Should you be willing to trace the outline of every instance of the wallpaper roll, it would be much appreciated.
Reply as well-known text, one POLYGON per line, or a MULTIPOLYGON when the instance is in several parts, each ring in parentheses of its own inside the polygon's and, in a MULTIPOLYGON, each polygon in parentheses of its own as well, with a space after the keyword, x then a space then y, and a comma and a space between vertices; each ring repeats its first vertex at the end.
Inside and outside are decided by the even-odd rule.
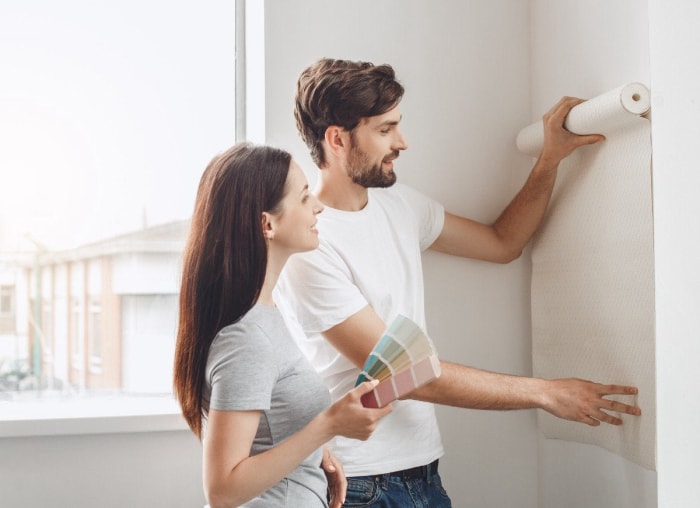
MULTIPOLYGON (((607 139, 597 144, 580 148, 560 164, 558 177, 546 216, 532 243, 532 272, 531 293, 533 348, 533 375, 544 378, 576 377, 606 384, 634 385, 640 389, 637 397, 610 397, 627 403, 636 402, 642 409, 642 417, 623 416, 624 424, 618 427, 605 424, 595 427, 559 419, 543 411, 538 412, 538 424, 544 436, 597 445, 652 470, 656 467, 654 292, 654 276, 650 123, 642 115, 649 110, 649 92, 642 84, 630 83, 574 107, 565 122, 566 128, 578 134, 603 133, 607 139)), ((522 129, 516 142, 521 151, 536 158, 542 146, 542 121, 522 129)))
MULTIPOLYGON (((633 82, 624 85, 578 105, 571 110, 564 123, 566 129, 576 134, 600 134, 607 135, 623 128, 636 117, 646 114, 650 107, 650 95, 648 89, 642 84, 633 82)), ((543 122, 539 121, 521 130, 516 139, 517 146, 520 151, 534 157, 538 156, 542 148, 544 137, 543 122)))

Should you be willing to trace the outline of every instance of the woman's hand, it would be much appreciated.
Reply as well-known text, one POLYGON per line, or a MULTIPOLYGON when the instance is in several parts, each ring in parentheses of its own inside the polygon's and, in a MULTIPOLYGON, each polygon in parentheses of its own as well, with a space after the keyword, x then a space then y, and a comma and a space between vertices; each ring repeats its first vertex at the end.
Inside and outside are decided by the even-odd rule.
POLYGON ((392 406, 388 405, 382 408, 366 408, 362 405, 361 396, 375 388, 379 381, 365 381, 337 401, 324 412, 329 424, 332 435, 340 435, 350 438, 361 440, 367 440, 381 419, 392 411, 392 406))
MULTIPOLYGON (((362 405, 361 396, 371 391, 377 385, 379 381, 370 381, 363 383, 349 392, 326 410, 322 416, 326 421, 332 434, 362 440, 369 438, 381 418, 390 413, 392 409, 391 405, 380 408, 366 408, 362 405)), ((342 465, 327 447, 324 447, 323 453, 322 466, 328 480, 329 508, 341 508, 345 500, 347 483, 342 465)))
POLYGON ((329 508, 341 508, 345 500, 347 486, 347 482, 342 465, 340 462, 327 447, 324 446, 322 462, 322 467, 327 478, 328 486, 329 508))

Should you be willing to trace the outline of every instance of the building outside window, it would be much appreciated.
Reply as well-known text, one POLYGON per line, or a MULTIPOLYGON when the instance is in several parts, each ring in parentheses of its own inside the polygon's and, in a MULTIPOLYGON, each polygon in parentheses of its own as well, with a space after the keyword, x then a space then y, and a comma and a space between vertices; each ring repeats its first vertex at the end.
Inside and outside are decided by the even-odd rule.
POLYGON ((88 308, 88 336, 90 339, 90 372, 97 374, 101 374, 103 361, 102 344, 101 313, 102 315, 101 301, 99 297, 93 297, 88 308))
POLYGON ((2 284, 0 287, 0 334, 13 334, 15 330, 15 289, 14 285, 6 284, 2 284))
POLYGON ((162 0, 109 2, 33 0, 26 2, 4 2, 0 7, 0 58, 3 62, 3 81, 0 85, 0 296, 0 400, 13 400, 108 395, 171 396, 172 366, 177 320, 180 259, 200 175, 213 156, 231 146, 236 140, 236 7, 233 1, 162 0))

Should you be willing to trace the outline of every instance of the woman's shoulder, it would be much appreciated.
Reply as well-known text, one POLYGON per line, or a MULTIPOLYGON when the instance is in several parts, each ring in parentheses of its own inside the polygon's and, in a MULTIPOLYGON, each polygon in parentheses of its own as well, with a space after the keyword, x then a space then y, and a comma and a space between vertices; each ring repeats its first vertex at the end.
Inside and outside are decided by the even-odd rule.
POLYGON ((273 342, 280 332, 280 328, 284 331, 284 322, 279 310, 275 307, 267 306, 258 304, 253 307, 242 317, 237 322, 227 325, 219 331, 214 341, 228 343, 237 342, 235 343, 252 342, 258 344, 263 340, 266 342, 273 342))

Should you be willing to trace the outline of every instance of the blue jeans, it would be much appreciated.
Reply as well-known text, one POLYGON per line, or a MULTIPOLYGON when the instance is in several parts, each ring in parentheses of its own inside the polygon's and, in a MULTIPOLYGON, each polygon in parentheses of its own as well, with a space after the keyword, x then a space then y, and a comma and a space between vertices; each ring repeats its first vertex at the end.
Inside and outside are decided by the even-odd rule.
MULTIPOLYGON (((423 466, 423 474, 403 474, 406 472, 400 472, 369 476, 348 477, 347 493, 344 508, 368 507, 373 508, 451 508, 451 501, 442 485, 440 476, 437 471, 437 461, 429 466, 423 466)), ((415 468, 410 473, 415 473, 415 468)))

